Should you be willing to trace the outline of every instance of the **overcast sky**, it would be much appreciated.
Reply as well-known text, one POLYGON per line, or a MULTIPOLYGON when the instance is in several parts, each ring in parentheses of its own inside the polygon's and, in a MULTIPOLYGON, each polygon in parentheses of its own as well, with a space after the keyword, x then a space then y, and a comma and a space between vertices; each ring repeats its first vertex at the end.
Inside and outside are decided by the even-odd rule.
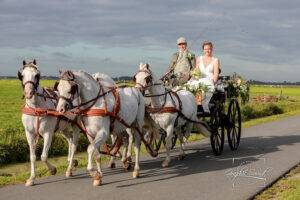
POLYGON ((266 81, 300 81, 300 0, 253 0, 249 1, 233 0, 170 0, 166 1, 158 0, 127 0, 123 1, 107 0, 71 0, 67 1, 55 0, 48 1, 32 0, 21 1, 11 0, 0 0, 0 75, 15 75, 20 67, 23 59, 36 58, 41 71, 43 75, 57 75, 59 69, 82 69, 91 73, 99 71, 113 76, 132 75, 136 72, 140 62, 148 62, 158 76, 162 75, 169 64, 171 55, 176 51, 176 39, 181 36, 186 37, 191 50, 197 55, 201 54, 201 43, 205 40, 211 40, 215 46, 214 55, 220 59, 223 74, 230 74, 236 72, 250 79, 266 81))

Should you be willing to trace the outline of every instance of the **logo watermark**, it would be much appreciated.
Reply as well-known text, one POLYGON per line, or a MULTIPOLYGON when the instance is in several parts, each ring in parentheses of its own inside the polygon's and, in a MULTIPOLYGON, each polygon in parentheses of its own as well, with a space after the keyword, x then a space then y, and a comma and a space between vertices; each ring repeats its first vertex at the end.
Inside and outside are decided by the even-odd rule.
POLYGON ((238 166, 232 169, 226 171, 225 174, 227 177, 232 183, 232 187, 234 188, 238 184, 244 183, 249 184, 256 184, 254 185, 260 184, 261 187, 265 187, 266 185, 268 175, 273 169, 272 167, 268 167, 266 162, 266 158, 262 157, 259 157, 258 160, 254 161, 244 161, 240 162, 240 159, 232 158, 232 164, 235 165, 239 163, 238 166))

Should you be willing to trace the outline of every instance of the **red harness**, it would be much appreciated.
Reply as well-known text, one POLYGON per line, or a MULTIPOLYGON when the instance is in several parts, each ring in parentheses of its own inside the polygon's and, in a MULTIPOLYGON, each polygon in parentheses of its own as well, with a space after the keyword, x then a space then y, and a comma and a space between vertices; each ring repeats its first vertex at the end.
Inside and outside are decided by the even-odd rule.
MULTIPOLYGON (((123 124, 128 128, 130 127, 125 121, 118 116, 118 114, 120 110, 120 98, 119 94, 116 90, 112 90, 112 93, 115 99, 115 102, 114 107, 112 112, 107 111, 107 106, 104 107, 106 108, 99 108, 101 109, 96 108, 92 109, 91 107, 97 102, 93 102, 92 106, 84 110, 77 110, 73 112, 70 111, 63 114, 62 114, 55 110, 51 109, 41 108, 37 108, 29 107, 28 105, 23 107, 21 110, 22 113, 27 115, 36 116, 36 142, 37 143, 39 137, 41 136, 39 132, 40 122, 40 117, 49 116, 58 117, 58 120, 56 125, 55 132, 57 131, 60 120, 64 120, 74 124, 87 136, 88 135, 93 138, 91 135, 89 135, 87 131, 83 122, 82 120, 80 125, 76 120, 70 120, 69 118, 65 117, 66 114, 88 116, 110 116, 119 121, 123 124)), ((102 150, 100 153, 106 154, 114 156, 117 154, 122 144, 122 142, 121 138, 117 137, 117 139, 111 147, 109 145, 105 144, 104 149, 105 149, 104 153, 102 150)), ((111 131, 113 128, 113 123, 111 123, 111 131)), ((107 105, 106 101, 105 100, 105 105, 107 105)))
MULTIPOLYGON (((180 98, 176 92, 171 91, 163 95, 165 95, 165 101, 162 107, 146 107, 146 111, 150 113, 177 113, 181 112, 182 108, 182 103, 180 99, 180 98), (167 94, 169 94, 173 102, 174 106, 165 106, 166 102, 166 98, 167 94), (176 105, 176 104, 172 96, 172 93, 175 96, 179 104, 179 108, 177 110, 176 105)), ((152 95, 148 96, 146 97, 152 97, 150 96, 152 95)))

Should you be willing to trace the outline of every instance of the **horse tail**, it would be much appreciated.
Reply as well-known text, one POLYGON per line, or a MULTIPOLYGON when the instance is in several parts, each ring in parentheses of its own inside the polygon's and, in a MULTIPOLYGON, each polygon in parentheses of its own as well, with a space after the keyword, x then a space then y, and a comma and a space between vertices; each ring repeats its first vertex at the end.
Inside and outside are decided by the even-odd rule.
POLYGON ((196 127, 196 131, 197 130, 206 137, 209 137, 211 134, 212 133, 208 130, 209 129, 201 124, 195 123, 194 122, 194 127, 196 127))
POLYGON ((196 122, 201 122, 203 123, 195 123, 191 122, 195 125, 194 126, 196 129, 197 130, 206 137, 209 137, 211 134, 209 126, 204 122, 204 123, 202 122, 204 121, 200 120, 197 118, 197 114, 194 114, 192 118, 193 121, 196 122))

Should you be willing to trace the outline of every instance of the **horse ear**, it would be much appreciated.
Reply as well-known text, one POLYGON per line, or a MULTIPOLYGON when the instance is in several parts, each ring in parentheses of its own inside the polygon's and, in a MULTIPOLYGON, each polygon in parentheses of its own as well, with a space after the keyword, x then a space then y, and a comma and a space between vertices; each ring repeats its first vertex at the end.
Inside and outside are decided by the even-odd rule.
POLYGON ((58 87, 59 83, 57 80, 54 85, 53 91, 54 89, 54 91, 58 91, 58 87))
POLYGON ((25 66, 27 64, 25 60, 23 60, 23 66, 25 66))
POLYGON ((149 69, 149 64, 147 63, 146 62, 145 67, 148 71, 149 69))
POLYGON ((21 72, 19 70, 18 73, 18 77, 21 82, 23 78, 23 77, 21 72))
POLYGON ((36 60, 34 58, 33 63, 35 66, 36 64, 36 60))
POLYGON ((139 69, 142 70, 144 64, 141 62, 140 61, 139 69))

